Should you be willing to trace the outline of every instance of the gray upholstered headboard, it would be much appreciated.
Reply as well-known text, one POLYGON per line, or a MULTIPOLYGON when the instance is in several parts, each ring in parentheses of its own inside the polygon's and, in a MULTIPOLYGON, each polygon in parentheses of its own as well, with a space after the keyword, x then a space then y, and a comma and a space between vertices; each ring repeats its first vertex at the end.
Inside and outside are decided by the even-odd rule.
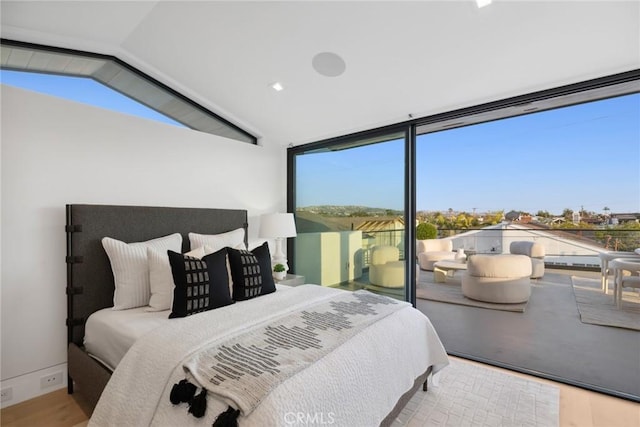
MULTIPOLYGON (((84 324, 89 315, 96 311, 113 305, 114 282, 110 264, 100 240, 106 236, 130 243, 148 240, 178 232, 183 235, 183 252, 189 250, 188 233, 217 234, 239 228, 247 228, 247 210, 124 206, 96 205, 66 205, 67 256, 67 314, 68 340, 82 347, 84 335, 84 324)), ((247 236, 245 232, 245 244, 247 236)))

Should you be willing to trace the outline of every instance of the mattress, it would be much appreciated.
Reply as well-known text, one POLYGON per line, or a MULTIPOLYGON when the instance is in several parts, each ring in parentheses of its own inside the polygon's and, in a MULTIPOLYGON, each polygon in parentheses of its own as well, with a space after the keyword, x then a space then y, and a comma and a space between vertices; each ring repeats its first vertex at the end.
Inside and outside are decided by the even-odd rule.
MULTIPOLYGON (((120 310, 114 310, 110 308, 106 308, 93 313, 87 320, 85 327, 84 347, 88 354, 113 371, 136 340, 158 327, 169 324, 172 320, 168 318, 170 310, 154 312, 147 311, 147 307, 139 307, 134 309, 120 310)), ((290 289, 289 286, 276 284, 276 289, 280 291, 290 289)))

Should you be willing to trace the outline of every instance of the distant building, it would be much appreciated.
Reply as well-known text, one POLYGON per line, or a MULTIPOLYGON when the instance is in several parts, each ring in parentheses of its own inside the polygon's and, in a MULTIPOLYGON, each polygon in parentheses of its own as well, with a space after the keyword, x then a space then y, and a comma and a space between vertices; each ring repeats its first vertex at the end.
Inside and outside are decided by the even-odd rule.
POLYGON ((513 210, 508 212, 508 213, 504 215, 504 219, 507 221, 514 222, 529 223, 533 221, 533 219, 531 215, 520 211, 515 211, 513 210))
POLYGON ((404 218, 400 217, 389 219, 378 219, 368 220, 363 222, 356 227, 356 230, 367 232, 391 231, 400 230, 404 230, 404 218))
POLYGON ((521 212, 512 210, 505 214, 505 219, 508 221, 517 221, 519 220, 521 216, 521 212))
POLYGON ((612 213, 611 216, 612 224, 620 224, 632 222, 640 222, 640 213, 612 213))
POLYGON ((581 222, 594 225, 599 225, 604 224, 604 220, 602 218, 598 217, 592 217, 588 218, 583 218, 582 217, 581 222))
POLYGON ((573 212, 572 217, 572 221, 574 224, 578 224, 580 222, 581 218, 581 217, 579 212, 573 212))
POLYGON ((374 246, 378 245, 395 246, 400 250, 402 256, 404 252, 404 243, 405 227, 404 218, 399 217, 388 219, 375 219, 364 221, 356 227, 356 231, 361 231, 363 236, 363 249, 367 250, 374 246))

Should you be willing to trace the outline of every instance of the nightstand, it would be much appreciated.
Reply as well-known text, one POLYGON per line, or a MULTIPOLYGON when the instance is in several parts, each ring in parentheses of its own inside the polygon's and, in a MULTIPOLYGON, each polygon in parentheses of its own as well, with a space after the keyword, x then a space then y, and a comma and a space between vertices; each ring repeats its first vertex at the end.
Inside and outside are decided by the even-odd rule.
POLYGON ((296 286, 305 284, 305 277, 301 275, 287 274, 286 278, 280 281, 276 281, 277 284, 289 286, 296 286))

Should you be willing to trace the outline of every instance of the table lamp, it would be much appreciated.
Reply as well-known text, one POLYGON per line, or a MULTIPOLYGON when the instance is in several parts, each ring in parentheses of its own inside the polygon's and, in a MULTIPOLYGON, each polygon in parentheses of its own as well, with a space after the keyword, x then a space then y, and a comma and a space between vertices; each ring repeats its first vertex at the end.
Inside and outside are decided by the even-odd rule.
POLYGON ((259 236, 265 238, 275 238, 276 247, 275 252, 272 256, 272 266, 279 263, 284 265, 287 272, 288 269, 287 259, 284 254, 282 248, 283 240, 290 237, 294 237, 297 235, 295 225, 293 213, 273 213, 271 214, 265 214, 261 216, 261 220, 259 236))

